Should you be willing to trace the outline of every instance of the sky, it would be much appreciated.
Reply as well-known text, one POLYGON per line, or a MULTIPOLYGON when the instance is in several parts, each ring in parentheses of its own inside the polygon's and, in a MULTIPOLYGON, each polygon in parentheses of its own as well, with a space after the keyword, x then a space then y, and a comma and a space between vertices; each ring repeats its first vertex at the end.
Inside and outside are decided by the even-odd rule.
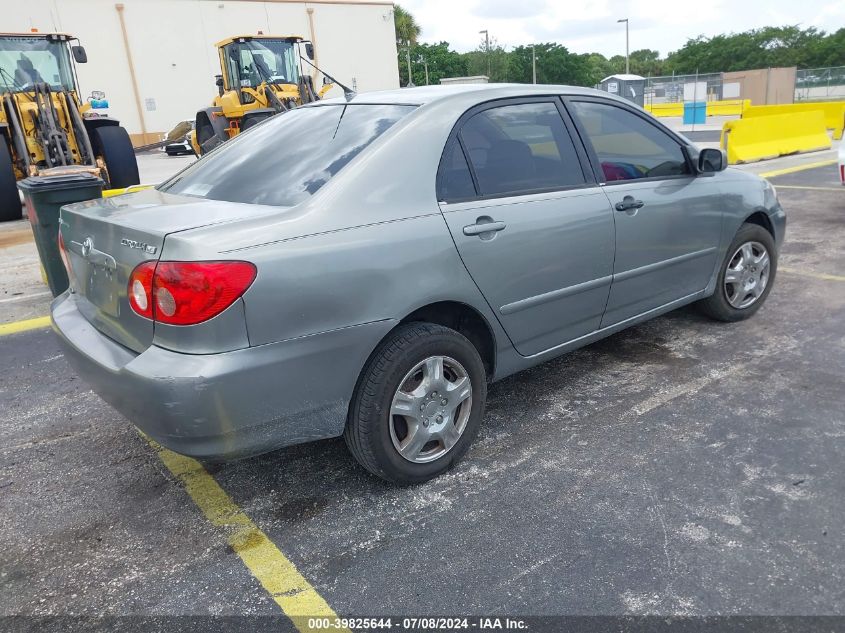
POLYGON ((729 32, 739 32, 764 26, 800 25, 805 28, 813 26, 831 33, 845 26, 845 0, 619 0, 396 0, 412 13, 422 28, 420 42, 431 43, 446 40, 456 50, 463 52, 476 48, 484 37, 477 32, 486 29, 505 48, 533 42, 558 42, 574 53, 600 52, 607 57, 625 54, 625 25, 615 22, 620 18, 630 18, 630 51, 644 48, 657 49, 662 56, 683 46, 687 40, 702 34, 709 36, 729 32))

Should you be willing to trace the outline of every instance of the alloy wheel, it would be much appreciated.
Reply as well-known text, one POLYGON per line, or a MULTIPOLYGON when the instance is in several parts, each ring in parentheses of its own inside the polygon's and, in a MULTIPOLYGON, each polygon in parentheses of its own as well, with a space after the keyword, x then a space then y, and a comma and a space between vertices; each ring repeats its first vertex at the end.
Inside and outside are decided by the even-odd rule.
POLYGON ((459 440, 467 426, 472 407, 472 385, 468 372, 457 360, 446 356, 431 356, 416 364, 404 377, 395 393, 391 404, 389 425, 392 444, 403 458, 414 463, 428 463, 440 458, 451 450, 459 440))

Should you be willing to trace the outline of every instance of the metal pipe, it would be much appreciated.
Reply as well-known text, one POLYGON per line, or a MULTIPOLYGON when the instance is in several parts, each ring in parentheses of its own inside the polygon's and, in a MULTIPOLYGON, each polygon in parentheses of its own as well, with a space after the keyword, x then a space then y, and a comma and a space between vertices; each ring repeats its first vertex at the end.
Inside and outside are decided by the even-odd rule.
POLYGON ((76 138, 77 146, 82 145, 85 153, 82 160, 86 161, 91 165, 95 165, 95 159, 90 141, 81 116, 76 106, 75 100, 71 98, 70 93, 64 92, 67 107, 76 130, 75 134, 76 138))
MULTIPOLYGON (((310 40, 312 44, 314 55, 313 61, 315 66, 319 66, 318 56, 316 42, 316 35, 314 17, 314 9, 310 7, 306 9, 309 24, 310 40)), ((318 81, 316 74, 312 76, 314 82, 318 81)))
POLYGON ((629 22, 628 18, 623 19, 618 19, 617 23, 625 22, 626 38, 626 57, 625 55, 626 63, 626 74, 630 74, 629 55, 629 22))
POLYGON ((27 173, 31 162, 29 152, 26 145, 26 141, 20 126, 19 113, 14 102, 8 94, 4 98, 6 107, 7 119, 11 123, 13 140, 19 160, 23 162, 25 175, 27 173))
POLYGON ((139 118, 141 130, 145 140, 147 132, 144 117, 135 69, 127 32, 124 16, 124 4, 118 3, 114 5, 118 14, 121 30, 134 96, 135 103, 139 118))

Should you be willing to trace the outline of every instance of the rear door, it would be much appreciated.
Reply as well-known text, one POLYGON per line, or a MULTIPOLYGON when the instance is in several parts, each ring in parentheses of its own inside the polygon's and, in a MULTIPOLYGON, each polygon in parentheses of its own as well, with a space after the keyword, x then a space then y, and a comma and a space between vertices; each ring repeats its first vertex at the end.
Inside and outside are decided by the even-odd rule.
POLYGON ((566 102, 591 155, 595 170, 614 209, 616 232, 614 276, 607 307, 601 326, 606 327, 688 296, 705 288, 715 267, 722 223, 722 205, 718 187, 713 178, 696 176, 682 148, 681 143, 646 114, 608 100, 578 97, 566 102))
POLYGON ((587 159, 582 147, 573 142, 571 122, 567 120, 558 99, 552 98, 496 101, 471 110, 461 118, 445 149, 438 179, 438 197, 443 214, 464 263, 520 354, 533 355, 597 330, 605 307, 611 282, 614 240, 613 214, 591 171, 582 167, 587 159))

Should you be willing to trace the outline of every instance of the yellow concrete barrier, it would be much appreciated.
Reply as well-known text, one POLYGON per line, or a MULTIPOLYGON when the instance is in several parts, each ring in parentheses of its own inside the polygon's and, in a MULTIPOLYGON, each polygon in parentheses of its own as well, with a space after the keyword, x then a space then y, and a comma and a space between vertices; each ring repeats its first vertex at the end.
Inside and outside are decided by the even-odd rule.
POLYGON ((815 102, 788 104, 751 106, 743 111, 742 117, 746 118, 815 111, 823 112, 826 128, 833 130, 834 139, 842 139, 845 126, 845 100, 835 102, 815 102))
POLYGON ((720 146, 727 151, 729 164, 744 163, 791 154, 832 148, 831 141, 827 133, 823 114, 819 111, 801 112, 746 118, 725 122, 721 135, 720 146))
POLYGON ((722 116, 741 115, 745 109, 751 106, 751 99, 742 100, 737 98, 736 100, 716 100, 707 102, 706 111, 706 116, 722 116))
POLYGON ((646 104, 645 109, 656 117, 679 117, 683 116, 683 103, 656 103, 654 104, 646 104))
MULTIPOLYGON (((745 109, 751 106, 751 101, 747 99, 743 100, 715 100, 706 102, 706 116, 721 116, 738 115, 742 114, 745 109)), ((657 117, 679 117, 683 116, 684 106, 684 102, 678 103, 654 103, 645 105, 644 109, 657 117)))
POLYGON ((107 198, 115 196, 151 188, 155 185, 134 185, 125 188, 117 189, 113 189, 103 190, 102 195, 103 198, 107 198))

